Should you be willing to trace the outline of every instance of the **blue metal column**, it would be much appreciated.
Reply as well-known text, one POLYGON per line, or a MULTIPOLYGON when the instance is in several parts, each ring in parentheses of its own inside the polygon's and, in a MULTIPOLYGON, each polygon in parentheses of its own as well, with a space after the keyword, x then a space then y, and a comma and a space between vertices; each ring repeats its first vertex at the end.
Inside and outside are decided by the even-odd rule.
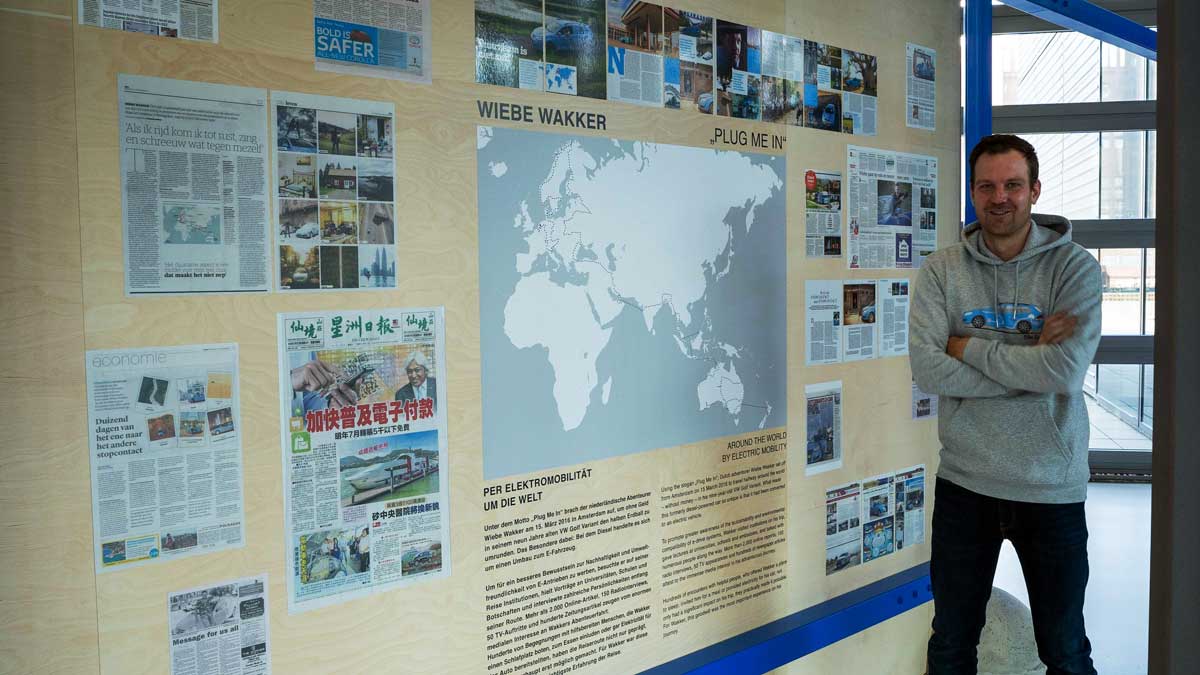
POLYGON ((966 0, 964 19, 965 51, 965 98, 964 121, 965 153, 962 159, 967 181, 964 187, 963 198, 965 202, 965 224, 975 220, 975 213, 970 200, 970 167, 967 162, 971 149, 984 137, 991 134, 992 124, 991 75, 992 6, 990 0, 966 0))

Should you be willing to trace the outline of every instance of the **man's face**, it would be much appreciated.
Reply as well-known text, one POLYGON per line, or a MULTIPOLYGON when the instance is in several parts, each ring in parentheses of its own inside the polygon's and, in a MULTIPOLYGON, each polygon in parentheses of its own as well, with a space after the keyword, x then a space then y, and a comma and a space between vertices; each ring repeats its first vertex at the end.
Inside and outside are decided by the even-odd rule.
POLYGON ((1018 232, 1029 223, 1032 207, 1040 197, 1040 180, 1030 184, 1028 166, 1023 155, 1014 149, 1001 154, 982 154, 976 162, 971 193, 972 202, 979 221, 985 232, 993 236, 1006 236, 1018 232))
POLYGON ((734 50, 735 61, 739 61, 739 58, 742 51, 742 37, 740 33, 735 33, 734 36, 733 52, 734 50))
POLYGON ((427 374, 425 367, 412 362, 406 369, 406 373, 409 381, 414 389, 419 387, 424 384, 427 374))

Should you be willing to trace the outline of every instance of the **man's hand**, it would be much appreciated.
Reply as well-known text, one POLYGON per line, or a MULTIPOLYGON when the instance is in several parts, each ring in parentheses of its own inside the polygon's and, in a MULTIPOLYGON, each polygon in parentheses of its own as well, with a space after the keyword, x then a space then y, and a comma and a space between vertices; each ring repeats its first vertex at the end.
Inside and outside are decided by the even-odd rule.
POLYGON ((1073 335, 1078 321, 1076 317, 1064 311, 1059 311, 1049 316, 1044 322, 1038 345, 1050 345, 1060 343, 1073 335))
POLYGON ((357 392, 344 384, 338 384, 335 371, 327 364, 322 361, 316 359, 290 371, 293 391, 319 392, 329 398, 330 407, 337 408, 356 405, 358 397, 357 392))
POLYGON ((959 336, 949 336, 946 351, 947 355, 960 361, 963 361, 965 348, 970 338, 959 336))

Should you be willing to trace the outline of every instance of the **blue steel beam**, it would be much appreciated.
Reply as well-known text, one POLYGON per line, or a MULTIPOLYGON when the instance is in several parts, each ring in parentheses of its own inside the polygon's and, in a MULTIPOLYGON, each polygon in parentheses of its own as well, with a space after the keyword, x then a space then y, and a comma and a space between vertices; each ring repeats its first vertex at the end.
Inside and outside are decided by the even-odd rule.
POLYGON ((745 675, 765 673, 786 664, 932 600, 927 562, 778 620, 644 671, 640 675, 722 675, 736 673, 745 675))
POLYGON ((970 167, 967 162, 971 149, 984 137, 991 134, 992 124, 992 62, 991 57, 992 35, 992 8, 990 0, 966 0, 964 18, 965 52, 965 97, 964 120, 965 154, 962 159, 967 182, 964 186, 963 198, 965 202, 965 224, 975 220, 975 213, 970 200, 970 167))
POLYGON ((1151 60, 1157 60, 1157 34, 1148 28, 1084 0, 1003 0, 1004 4, 1043 20, 1117 46, 1151 60))

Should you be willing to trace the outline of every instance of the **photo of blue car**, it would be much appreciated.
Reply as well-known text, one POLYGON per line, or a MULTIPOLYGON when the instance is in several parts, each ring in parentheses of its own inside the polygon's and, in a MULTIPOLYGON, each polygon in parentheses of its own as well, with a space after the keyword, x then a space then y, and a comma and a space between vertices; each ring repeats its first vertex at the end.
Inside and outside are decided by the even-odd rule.
POLYGON ((969 310, 963 314, 963 323, 978 329, 983 329, 987 328, 999 330, 1016 331, 1025 334, 1036 331, 1040 332, 1044 322, 1044 316, 1042 310, 1035 305, 1023 303, 1000 303, 999 308, 1001 316, 997 319, 995 311, 990 307, 969 310))
POLYGON ((591 48, 593 37, 592 29, 589 25, 577 21, 561 21, 550 24, 549 31, 542 27, 537 27, 530 36, 535 44, 540 44, 544 38, 546 47, 566 52, 585 51, 591 48))

